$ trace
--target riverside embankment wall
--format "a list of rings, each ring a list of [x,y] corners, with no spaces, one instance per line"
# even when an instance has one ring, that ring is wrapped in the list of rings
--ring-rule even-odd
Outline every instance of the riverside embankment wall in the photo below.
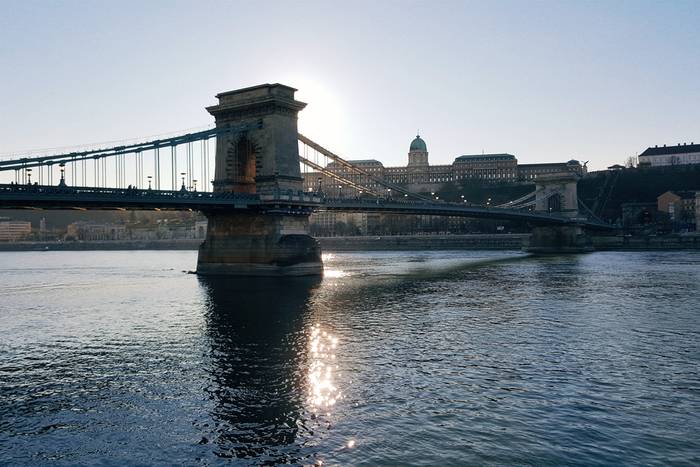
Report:
[[[318,238],[323,251],[369,251],[392,250],[517,250],[521,249],[523,241],[530,234],[476,234],[472,235],[379,236],[335,237],[324,237]],[[152,241],[88,241],[66,242],[0,242],[0,251],[45,251],[132,250],[197,250],[202,240],[154,240]],[[616,236],[603,236],[591,237],[595,251],[700,250],[700,234],[688,235],[646,236],[629,237],[620,235]]]
[[[483,235],[451,235],[429,236],[374,236],[352,237],[336,237],[318,238],[323,251],[360,251],[385,250],[518,250],[522,247],[523,239],[529,236],[529,234],[501,234],[491,235],[485,234]]]
[[[0,243],[0,251],[77,251],[100,250],[109,250],[113,251],[120,250],[197,250],[203,240],[152,240],[148,241],[118,240],[112,241],[81,241],[59,242],[6,242]]]
[[[655,250],[700,250],[700,234],[694,234],[692,235],[641,236],[602,236],[592,237],[593,245],[595,250],[600,251]]]

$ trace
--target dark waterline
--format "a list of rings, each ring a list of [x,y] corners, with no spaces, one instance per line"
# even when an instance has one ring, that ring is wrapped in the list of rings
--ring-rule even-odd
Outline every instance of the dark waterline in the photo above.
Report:
[[[182,273],[194,266],[196,251],[90,252],[0,253],[0,464],[202,464],[221,463],[248,464],[431,465],[523,464],[528,465],[697,465],[700,461],[700,323],[700,252],[597,253],[579,256],[538,258],[503,252],[381,252],[329,255],[326,259],[327,275],[321,279],[268,280],[208,279]]]

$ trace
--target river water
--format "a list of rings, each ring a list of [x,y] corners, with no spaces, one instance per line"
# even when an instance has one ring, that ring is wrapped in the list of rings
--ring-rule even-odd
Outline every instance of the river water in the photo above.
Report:
[[[276,280],[206,279],[183,272],[196,266],[196,251],[129,251],[121,252],[0,252],[0,465],[75,465],[101,463],[106,465],[185,464],[463,465],[506,464],[535,465],[697,465],[700,461],[700,259],[699,252],[607,252],[576,256],[536,258],[513,252],[385,252],[328,254],[325,278]]]

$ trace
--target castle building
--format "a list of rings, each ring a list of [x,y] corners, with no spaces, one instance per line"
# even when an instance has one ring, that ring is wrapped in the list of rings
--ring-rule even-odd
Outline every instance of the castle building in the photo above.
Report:
[[[578,160],[572,159],[565,163],[545,163],[523,164],[517,164],[518,181],[530,181],[536,179],[539,175],[558,173],[569,171],[582,176],[587,172],[586,167],[581,165]]]
[[[587,169],[576,160],[559,163],[519,164],[515,155],[505,153],[466,155],[457,156],[452,164],[436,165],[429,165],[429,154],[425,141],[418,135],[410,142],[407,166],[386,167],[377,159],[350,160],[349,162],[363,170],[367,175],[361,174],[335,162],[328,163],[327,169],[343,178],[387,196],[393,196],[388,190],[377,183],[377,179],[401,186],[413,192],[424,193],[437,191],[446,183],[474,180],[495,184],[524,182],[531,183],[539,176],[548,174],[573,172],[583,175]],[[333,197],[361,196],[358,190],[349,186],[344,186],[333,178],[318,172],[308,172],[304,174],[304,190],[309,191],[322,191]]]
[[[465,155],[457,157],[452,165],[455,180],[476,179],[485,180],[494,183],[505,183],[518,181],[518,171],[517,160],[514,155],[508,154],[483,154],[481,155]]]

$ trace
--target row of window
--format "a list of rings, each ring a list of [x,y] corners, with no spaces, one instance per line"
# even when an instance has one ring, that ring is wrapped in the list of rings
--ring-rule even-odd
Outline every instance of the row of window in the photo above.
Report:
[[[512,181],[517,179],[526,180],[536,179],[538,175],[563,171],[561,167],[544,167],[540,168],[531,168],[521,171],[512,168],[506,169],[501,168],[491,169],[485,169],[461,168],[453,173],[424,171],[416,172],[406,172],[404,168],[365,168],[365,170],[379,175],[391,183],[405,184],[426,183],[445,183],[460,180],[473,178],[487,180],[495,180]],[[335,170],[338,175],[360,185],[376,189],[381,188],[378,184],[371,181],[364,175],[344,170]],[[315,172],[305,174],[305,186],[309,188],[316,188],[319,174]],[[333,186],[339,183],[322,174],[322,183],[326,186]]]
[[[691,154],[671,155],[647,156],[640,156],[639,161],[643,163],[649,163],[653,166],[675,165],[696,164],[700,164],[700,153],[695,153]]]

